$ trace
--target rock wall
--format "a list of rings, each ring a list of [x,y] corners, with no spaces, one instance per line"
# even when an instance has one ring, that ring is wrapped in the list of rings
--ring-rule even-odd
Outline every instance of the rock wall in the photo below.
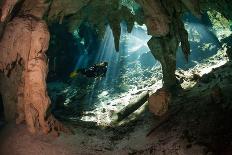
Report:
[[[15,119],[17,111],[17,105],[18,93],[17,88],[21,78],[22,70],[22,66],[13,62],[15,64],[14,68],[10,71],[9,70],[8,76],[3,73],[0,73],[0,94],[2,95],[2,99],[4,106],[4,118],[8,121],[15,121]]]
[[[10,89],[6,89],[6,87],[1,88],[1,92],[6,95],[9,93],[10,95],[4,99],[4,107],[10,107],[14,106],[13,103],[9,102],[11,95],[12,89],[18,89],[18,101],[17,108],[18,106],[17,114],[18,112],[17,124],[25,120],[27,123],[31,132],[35,132],[35,127],[42,127],[45,133],[49,131],[48,126],[46,122],[46,113],[50,103],[49,97],[47,96],[46,85],[46,77],[48,69],[47,66],[47,61],[45,53],[48,47],[49,41],[49,34],[46,23],[44,21],[36,19],[32,17],[17,17],[7,24],[2,40],[0,43],[0,50],[2,53],[0,58],[1,70],[5,72],[8,76],[5,81],[12,79],[12,80],[17,79],[21,77],[20,81],[10,85]],[[18,62],[19,58],[24,63],[20,65],[23,69],[22,74],[20,75],[9,74],[10,71],[16,69],[12,65],[13,62]],[[14,109],[10,110],[6,109],[6,113],[10,114],[9,118],[13,118],[16,112]],[[6,82],[7,84],[10,82]]]
[[[16,119],[16,123],[20,123],[26,121],[30,132],[34,133],[38,130],[42,130],[44,133],[48,133],[52,129],[51,123],[53,119],[48,112],[50,104],[50,100],[47,94],[46,82],[46,78],[48,70],[47,60],[45,52],[48,50],[50,36],[46,22],[42,20],[42,12],[46,11],[45,6],[42,6],[43,2],[38,0],[38,5],[33,6],[29,1],[24,2],[23,6],[19,13],[19,14],[6,24],[3,36],[0,43],[1,58],[0,56],[1,84],[0,90],[3,95],[4,106],[5,110],[6,120],[11,121]],[[28,9],[31,11],[24,11]]]

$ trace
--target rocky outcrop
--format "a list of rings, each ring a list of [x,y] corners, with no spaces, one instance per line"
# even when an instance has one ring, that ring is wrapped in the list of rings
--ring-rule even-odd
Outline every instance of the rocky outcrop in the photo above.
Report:
[[[12,85],[13,89],[18,88],[18,92],[17,115],[18,113],[17,124],[25,120],[26,120],[30,131],[35,132],[35,127],[41,127],[45,133],[46,132],[50,131],[46,122],[47,111],[50,104],[50,100],[47,95],[46,86],[46,77],[48,70],[47,65],[47,61],[45,53],[48,47],[49,41],[49,33],[45,21],[35,19],[31,17],[27,18],[14,18],[11,22],[7,24],[2,40],[0,44],[0,48],[2,52],[0,61],[1,65],[1,70],[8,74],[8,78],[19,79],[17,78],[21,77],[20,81],[14,85]],[[22,75],[14,75],[9,72],[15,69],[12,63],[20,61],[24,62],[19,66],[23,67]],[[11,93],[11,89],[2,88],[1,90],[4,94]],[[12,104],[6,100],[10,98],[6,98],[4,102],[5,108]],[[15,114],[15,111],[11,110],[10,111],[6,110],[6,113],[12,114],[11,118],[13,118]]]
[[[57,20],[61,23],[60,24],[62,23],[65,16],[72,15],[77,13],[85,6],[91,1],[89,0],[64,0],[53,0],[51,3],[51,5],[48,14],[48,20],[53,21],[53,20]]]
[[[11,14],[13,10],[16,5],[20,0],[5,0],[2,5],[1,11],[2,9],[1,18],[1,22],[4,22],[8,19]]]
[[[51,4],[50,1],[46,0],[32,0],[34,1],[28,0],[24,0],[22,4],[18,13],[19,16],[24,16],[26,15],[35,17],[39,19],[42,19],[48,10]]]
[[[42,130],[44,133],[48,133],[54,125],[54,120],[49,112],[50,100],[47,94],[46,79],[48,68],[46,55],[45,53],[48,48],[50,35],[47,26],[46,22],[41,19],[43,15],[41,12],[46,11],[45,6],[42,7],[42,1],[38,1],[38,6],[31,10],[27,11],[29,5],[33,8],[29,1],[27,1],[22,5],[27,7],[20,10],[20,16],[15,18],[7,24],[0,44],[1,57],[0,58],[0,70],[4,73],[0,74],[2,78],[1,82],[6,82],[5,85],[1,84],[1,93],[7,96],[3,96],[4,108],[6,107],[5,114],[8,121],[14,120],[17,113],[16,123],[20,123],[26,121],[30,132],[34,133],[38,130]],[[15,80],[15,82],[11,81]]]
[[[138,2],[142,7],[144,12],[145,20],[145,24],[147,25],[149,34],[153,36],[160,37],[165,36],[169,33],[170,29],[169,24],[171,23],[170,18],[165,10],[162,6],[162,4],[160,0],[137,0]]]
[[[158,116],[162,116],[168,111],[168,107],[171,101],[171,96],[169,92],[163,88],[160,89],[156,91],[157,92],[153,94],[149,97],[148,101],[149,105],[149,111],[153,113],[154,115]]]
[[[5,1],[0,1],[0,7],[1,11],[0,16],[0,39],[2,35],[6,24],[7,24],[12,17],[15,11],[15,10],[19,9],[16,7],[21,4],[22,0],[3,0]]]
[[[17,108],[18,92],[17,88],[19,84],[21,79],[21,75],[23,70],[22,66],[20,64],[20,60],[16,60],[18,61],[11,63],[14,65],[14,69],[11,69],[8,74],[8,76],[1,72],[0,75],[0,93],[2,97],[2,101],[4,109],[4,119],[6,119],[8,121],[15,121],[16,114],[17,112]]]

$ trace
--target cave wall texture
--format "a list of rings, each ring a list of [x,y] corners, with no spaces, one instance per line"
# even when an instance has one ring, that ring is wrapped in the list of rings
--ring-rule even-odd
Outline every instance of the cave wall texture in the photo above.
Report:
[[[1,94],[3,94],[3,100],[5,111],[6,120],[11,121],[16,119],[16,123],[20,123],[25,120],[27,123],[29,131],[33,133],[36,132],[36,128],[41,128],[46,133],[48,133],[50,129],[46,117],[47,110],[50,104],[50,100],[47,94],[46,82],[46,78],[48,70],[47,59],[45,53],[48,48],[50,35],[46,23],[42,18],[47,6],[43,1],[37,1],[37,5],[30,3],[35,1],[24,1],[18,13],[18,15],[5,24],[4,34],[1,39],[0,46],[1,51],[0,68],[3,72],[1,74]],[[2,17],[6,17],[5,19],[7,19],[10,13],[13,12],[11,8],[16,4],[16,1],[5,1],[2,8]],[[5,18],[0,18],[3,22]],[[18,69],[22,67],[22,71]]]
[[[48,70],[48,60],[46,54],[49,45],[50,33],[47,25],[54,23],[65,24],[69,31],[72,32],[80,26],[83,22],[87,22],[94,26],[97,32],[99,38],[103,37],[106,23],[110,25],[113,31],[115,44],[117,51],[119,47],[120,31],[120,23],[123,19],[127,22],[128,30],[131,30],[135,21],[140,24],[145,23],[148,28],[148,32],[152,37],[148,44],[154,57],[160,61],[162,66],[164,87],[169,89],[178,88],[178,83],[175,76],[176,62],[176,53],[179,43],[181,43],[182,50],[187,61],[190,52],[190,48],[188,40],[188,34],[181,19],[182,15],[185,11],[189,11],[196,17],[201,18],[202,12],[210,9],[214,9],[222,13],[227,19],[231,19],[231,15],[232,5],[230,0],[153,0],[105,0],[103,1],[95,0],[0,0],[1,8],[0,21],[0,33],[1,37],[0,48],[0,92],[2,96],[5,112],[6,121],[15,121],[19,123],[26,121],[29,131],[33,133],[41,129],[44,133],[50,132],[54,127],[55,121],[49,112],[50,100],[47,94],[46,81]],[[128,5],[131,3],[137,3],[140,7],[133,14]]]

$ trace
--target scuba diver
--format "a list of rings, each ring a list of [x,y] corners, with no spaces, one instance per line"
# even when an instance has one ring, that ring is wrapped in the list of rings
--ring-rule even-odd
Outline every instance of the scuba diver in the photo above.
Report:
[[[92,77],[96,78],[97,77],[101,77],[105,76],[106,72],[107,72],[108,62],[100,62],[102,63],[95,64],[92,66],[86,69],[85,68],[81,69],[78,69],[72,72],[69,77],[72,78],[76,78],[78,75],[79,74],[85,75],[87,77]]]

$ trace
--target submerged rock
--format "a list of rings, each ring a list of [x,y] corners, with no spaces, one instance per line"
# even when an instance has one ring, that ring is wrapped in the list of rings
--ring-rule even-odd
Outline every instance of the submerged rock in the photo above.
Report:
[[[168,106],[171,100],[171,96],[169,92],[163,88],[156,90],[156,93],[152,94],[149,98],[148,100],[149,104],[149,108],[150,112],[151,112],[156,115],[159,116],[161,116],[165,114],[168,110]]]

